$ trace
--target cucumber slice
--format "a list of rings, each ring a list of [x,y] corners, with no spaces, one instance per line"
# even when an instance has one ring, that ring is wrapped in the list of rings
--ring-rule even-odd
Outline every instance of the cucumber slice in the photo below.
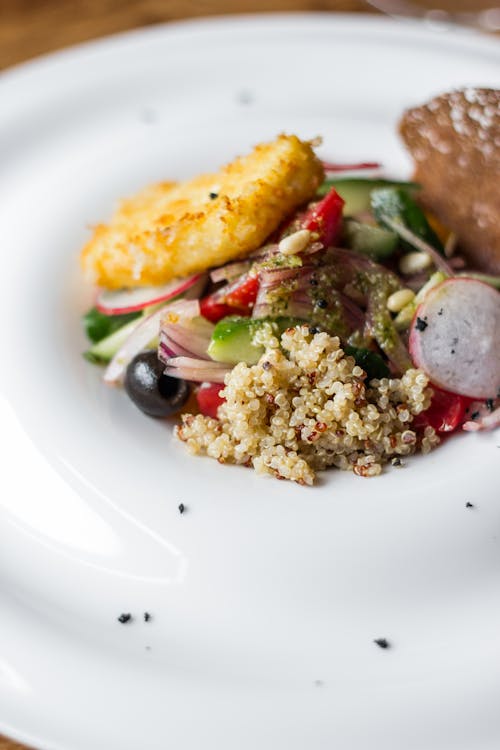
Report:
[[[346,219],[344,226],[344,232],[347,243],[350,248],[375,260],[383,260],[391,256],[399,244],[399,239],[395,232],[375,226],[359,222],[353,219]]]
[[[388,228],[384,221],[384,216],[405,226],[427,243],[443,254],[444,250],[442,244],[434,231],[429,224],[425,215],[421,208],[417,205],[408,192],[400,187],[375,188],[371,194],[371,205],[373,213],[379,224],[384,227]],[[414,247],[401,239],[402,246],[414,252]]]
[[[395,181],[383,179],[363,178],[351,178],[345,177],[343,178],[328,179],[323,183],[318,192],[319,196],[324,196],[331,188],[335,188],[345,202],[343,213],[344,216],[350,216],[370,210],[371,206],[370,200],[372,191],[376,189],[394,187],[400,188],[405,190],[412,194],[416,192],[420,187],[417,183],[411,182]]]
[[[106,337],[102,339],[83,353],[85,359],[94,364],[105,364],[109,363],[118,350],[141,320],[142,316],[138,318],[137,317]]]
[[[288,328],[304,322],[288,317],[255,319],[237,316],[231,316],[223,319],[216,324],[207,352],[213,361],[234,365],[241,362],[251,365],[256,364],[264,352],[264,347],[254,343],[255,334],[264,323],[270,323],[275,334],[279,336]]]

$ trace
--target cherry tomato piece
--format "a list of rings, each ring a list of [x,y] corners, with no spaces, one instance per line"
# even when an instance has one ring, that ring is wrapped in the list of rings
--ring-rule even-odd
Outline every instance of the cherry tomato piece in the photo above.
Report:
[[[224,303],[218,301],[215,295],[210,295],[200,300],[200,309],[201,315],[211,322],[216,323],[223,318],[235,314],[235,310]]]
[[[217,418],[217,413],[218,407],[225,401],[218,393],[225,387],[219,383],[205,382],[201,384],[196,393],[196,397],[199,409],[202,414],[209,417]]]
[[[257,296],[259,285],[258,277],[249,275],[243,277],[235,287],[227,291],[224,296],[224,300],[227,305],[241,310],[250,310],[255,303]]]
[[[200,310],[202,315],[207,319],[215,323],[225,317],[232,315],[237,315],[248,316],[256,300],[259,286],[258,278],[246,274],[228,287],[218,290],[212,294],[200,300]]]
[[[423,429],[427,426],[431,426],[439,433],[443,433],[452,432],[462,425],[465,419],[466,410],[471,402],[470,398],[443,390],[431,384],[434,392],[430,407],[424,412],[414,418],[413,425],[417,428]]]

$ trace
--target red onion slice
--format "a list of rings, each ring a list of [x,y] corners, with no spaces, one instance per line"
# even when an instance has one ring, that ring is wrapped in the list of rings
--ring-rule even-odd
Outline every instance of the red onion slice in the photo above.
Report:
[[[158,358],[166,364],[170,358],[178,356],[186,356],[191,357],[193,353],[167,338],[160,332],[160,340],[158,348]]]
[[[159,334],[162,317],[166,315],[174,315],[178,318],[185,310],[198,311],[194,313],[199,315],[199,302],[195,300],[191,301],[179,300],[152,313],[148,316],[139,320],[137,325],[112,359],[105,371],[103,377],[104,382],[114,385],[122,383],[126,368],[135,355],[154,341]]]
[[[208,346],[210,342],[210,336],[206,337],[198,334],[188,328],[172,326],[167,326],[162,329],[162,336],[173,345],[181,347],[191,355],[203,359],[210,359],[207,353]]]
[[[182,347],[191,354],[203,359],[209,359],[207,351],[211,338],[215,326],[201,316],[189,319],[181,318],[176,322],[167,322],[167,315],[162,319],[161,332],[165,339]],[[171,314],[170,319],[174,318]]]
[[[428,254],[432,259],[436,267],[448,276],[453,277],[454,273],[453,269],[443,256],[431,245],[423,240],[402,224],[383,214],[381,218],[385,224],[389,227],[404,240],[420,251]]]
[[[483,415],[476,420],[469,420],[463,424],[463,430],[473,432],[478,431],[496,429],[494,428],[500,427],[500,407],[488,414]]]
[[[225,376],[233,369],[224,364],[182,356],[169,358],[164,373],[169,376],[192,381],[199,382],[209,381],[219,383],[224,383]]]
[[[242,261],[240,262],[231,263],[221,267],[217,268],[210,272],[210,278],[212,282],[217,283],[221,281],[233,281],[238,277],[248,272],[251,266],[251,262],[247,261]]]

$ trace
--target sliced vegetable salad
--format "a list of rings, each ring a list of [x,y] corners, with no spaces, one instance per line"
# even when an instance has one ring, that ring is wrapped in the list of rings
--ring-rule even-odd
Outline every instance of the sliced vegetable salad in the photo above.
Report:
[[[256,334],[264,323],[270,323],[276,335],[305,322],[314,333],[322,331],[340,338],[342,348],[366,374],[367,380],[398,377],[414,366],[423,370],[435,388],[430,407],[414,419],[414,429],[434,428],[439,434],[461,429],[475,431],[500,425],[500,308],[499,279],[474,272],[458,254],[456,238],[418,205],[418,185],[371,175],[380,166],[373,163],[342,165],[323,163],[327,177],[318,190],[317,199],[297,211],[251,255],[161,287],[140,287],[126,290],[97,292],[95,306],[82,319],[91,345],[84,355],[91,363],[105,365],[104,379],[107,384],[124,384],[128,396],[147,414],[160,417],[179,412],[190,393],[186,383],[194,385],[200,413],[216,418],[225,377],[237,363],[256,364],[264,350]]]

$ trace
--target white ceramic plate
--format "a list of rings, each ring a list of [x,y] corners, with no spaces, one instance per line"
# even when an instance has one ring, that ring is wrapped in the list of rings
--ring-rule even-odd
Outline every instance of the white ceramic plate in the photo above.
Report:
[[[281,131],[324,136],[323,155],[339,160],[382,159],[390,171],[408,174],[409,167],[394,131],[403,108],[456,85],[498,85],[499,44],[464,32],[445,33],[375,18],[303,15],[212,20],[162,27],[105,40],[34,62],[1,76],[0,232],[2,259],[2,477],[0,545],[0,730],[44,749],[305,750],[363,750],[497,749],[500,739],[500,655],[499,434],[455,438],[435,453],[370,481],[333,471],[313,490],[188,456],[165,425],[144,418],[120,392],[102,387],[96,370],[83,361],[79,317],[89,299],[78,278],[76,258],[91,224],[108,216],[115,200],[156,179],[186,177],[214,167]],[[383,652],[372,641],[382,635],[394,645]],[[120,612],[133,612],[134,623],[117,624]],[[154,615],[149,624],[141,621],[144,610]]]

